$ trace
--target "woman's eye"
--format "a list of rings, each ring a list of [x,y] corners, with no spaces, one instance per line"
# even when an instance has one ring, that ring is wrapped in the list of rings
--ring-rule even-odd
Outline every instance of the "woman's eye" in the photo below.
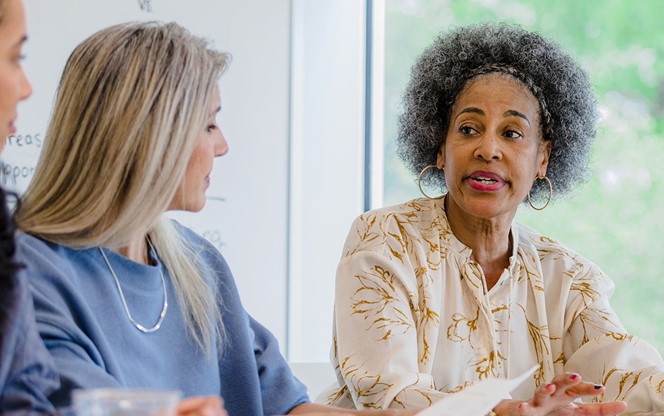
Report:
[[[523,136],[518,132],[514,130],[509,130],[504,133],[506,137],[511,138],[519,138]]]
[[[470,135],[476,132],[476,130],[469,126],[462,126],[459,128],[459,132],[464,135]]]
[[[15,55],[14,55],[12,60],[14,64],[19,65],[21,65],[22,61],[24,61],[25,57],[25,55],[21,54],[17,54]]]
[[[207,132],[210,133],[218,127],[214,124],[211,124],[207,126]]]

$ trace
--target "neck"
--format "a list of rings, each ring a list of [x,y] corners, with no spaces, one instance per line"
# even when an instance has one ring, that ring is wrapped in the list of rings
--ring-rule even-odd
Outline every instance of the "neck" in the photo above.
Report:
[[[446,212],[451,230],[457,239],[472,250],[472,259],[479,264],[484,273],[487,286],[487,290],[491,289],[499,279],[504,269],[508,268],[511,251],[511,244],[510,233],[513,217],[507,218],[480,218],[471,216],[464,212],[447,197],[445,203]]]
[[[114,249],[113,250],[127,258],[138,263],[144,264],[146,265],[150,264],[147,247],[146,236],[142,236],[133,240],[127,245]]]

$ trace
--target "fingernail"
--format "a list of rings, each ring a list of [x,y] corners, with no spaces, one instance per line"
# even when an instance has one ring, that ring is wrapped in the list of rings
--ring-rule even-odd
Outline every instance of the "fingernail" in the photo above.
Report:
[[[572,374],[571,376],[570,374],[570,379],[575,380],[579,378],[579,375],[577,374]]]
[[[601,385],[596,384],[595,386],[594,384],[594,389],[598,390],[604,387]]]
[[[547,390],[551,388],[554,384],[552,383],[548,384],[545,386],[545,390],[546,388]]]

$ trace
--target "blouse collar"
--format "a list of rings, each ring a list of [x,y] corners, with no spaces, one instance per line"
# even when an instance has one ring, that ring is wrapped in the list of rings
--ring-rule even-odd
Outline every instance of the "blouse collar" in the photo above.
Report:
[[[464,244],[454,235],[449,224],[445,209],[445,202],[447,195],[442,198],[433,200],[434,208],[438,215],[440,226],[440,233],[441,237],[447,244],[445,245],[465,262],[471,261],[472,249]],[[518,255],[519,241],[518,228],[516,224],[512,223],[509,236],[512,240],[511,249],[512,251],[509,260],[509,268],[511,272],[518,265]]]

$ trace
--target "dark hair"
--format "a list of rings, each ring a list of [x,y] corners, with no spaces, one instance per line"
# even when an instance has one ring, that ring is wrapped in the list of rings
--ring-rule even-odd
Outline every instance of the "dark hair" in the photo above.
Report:
[[[551,180],[555,196],[565,194],[586,177],[590,148],[595,136],[598,117],[597,102],[586,72],[564,51],[553,41],[515,25],[486,22],[456,29],[441,35],[421,54],[412,69],[411,78],[405,90],[397,142],[398,154],[413,173],[418,174],[426,166],[436,162],[437,153],[445,139],[453,105],[459,93],[469,80],[480,75],[496,72],[508,74],[524,83],[540,103],[540,116],[543,138],[551,142],[551,154],[546,176]],[[434,170],[422,181],[442,188],[446,187],[443,171]],[[549,196],[546,181],[535,181],[531,193],[534,200]]]
[[[18,204],[18,199],[15,194],[6,191],[0,186],[0,328],[6,327],[6,320],[12,318],[6,315],[13,305],[15,298],[13,291],[15,284],[15,273],[21,266],[15,261],[14,257],[16,250],[16,246],[14,237],[15,231],[15,227],[13,219],[7,204],[7,200],[9,195],[16,198]]]

